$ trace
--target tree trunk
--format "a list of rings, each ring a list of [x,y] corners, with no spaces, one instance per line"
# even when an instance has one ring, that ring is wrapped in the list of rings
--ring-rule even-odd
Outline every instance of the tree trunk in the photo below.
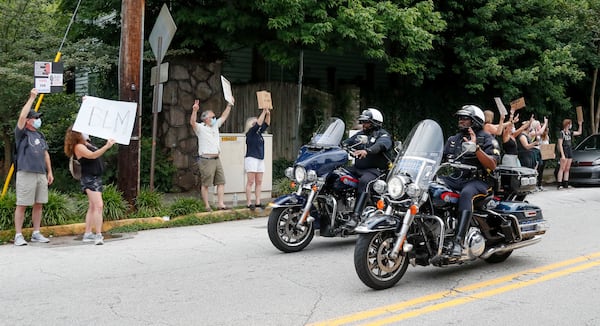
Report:
[[[123,193],[125,199],[132,205],[139,192],[140,187],[141,115],[141,101],[142,97],[141,84],[143,44],[143,28],[145,4],[145,0],[122,0],[122,20],[121,43],[119,59],[119,100],[124,101],[138,102],[137,115],[129,146],[119,145],[118,164],[118,187]]]

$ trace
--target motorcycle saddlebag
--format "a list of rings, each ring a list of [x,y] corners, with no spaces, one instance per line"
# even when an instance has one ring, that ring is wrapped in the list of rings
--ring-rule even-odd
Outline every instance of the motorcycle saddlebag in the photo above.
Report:
[[[494,172],[496,183],[496,191],[502,193],[509,193],[526,194],[535,190],[537,179],[537,172],[536,170],[524,167],[512,167],[499,165]]]

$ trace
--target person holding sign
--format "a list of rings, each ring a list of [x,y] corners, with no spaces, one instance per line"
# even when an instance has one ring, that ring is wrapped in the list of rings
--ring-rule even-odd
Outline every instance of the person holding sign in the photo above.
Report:
[[[572,123],[571,119],[563,119],[563,129],[559,132],[557,145],[560,155],[560,166],[557,175],[557,190],[572,187],[568,185],[570,167],[572,162],[572,137],[582,135],[582,120],[578,120],[578,130],[573,132],[571,131],[572,127]]]
[[[201,195],[207,211],[211,211],[208,196],[208,187],[215,185],[217,186],[218,209],[226,210],[227,208],[224,203],[224,193],[225,177],[222,165],[219,156],[221,151],[220,146],[220,136],[219,129],[224,123],[228,117],[235,100],[231,98],[221,116],[217,119],[214,112],[211,110],[202,111],[200,118],[202,123],[197,123],[197,114],[200,107],[198,98],[194,102],[190,119],[190,124],[198,139],[199,169],[201,177]]]
[[[80,183],[82,192],[86,194],[88,199],[88,207],[85,219],[85,231],[82,242],[93,242],[97,245],[102,245],[104,239],[102,235],[103,215],[103,204],[102,193],[103,187],[102,180],[102,176],[104,169],[104,163],[101,156],[114,145],[115,139],[108,139],[105,144],[100,148],[96,147],[88,138],[79,132],[72,130],[73,126],[70,126],[66,131],[64,143],[64,153],[69,157],[73,156],[78,159],[81,165],[81,176]],[[96,234],[92,234],[92,227],[95,228]]]
[[[30,108],[38,93],[38,89],[32,88],[29,98],[21,110],[15,130],[16,154],[15,162],[16,176],[16,187],[15,232],[14,245],[19,246],[28,245],[22,234],[22,228],[25,217],[26,206],[32,206],[32,212],[33,232],[31,236],[31,242],[47,243],[51,241],[40,233],[43,204],[48,203],[48,186],[52,184],[54,180],[50,157],[48,151],[49,147],[44,136],[39,130],[42,124],[41,114]]]
[[[261,113],[258,117],[251,117],[246,122],[245,135],[246,133],[246,152],[244,161],[244,165],[247,176],[247,181],[245,189],[246,195],[247,207],[252,210],[256,208],[262,208],[260,197],[262,184],[263,174],[265,170],[264,157],[264,140],[262,134],[270,125],[271,117],[271,113],[269,108],[263,108]],[[251,195],[254,186],[255,203],[253,205]]]

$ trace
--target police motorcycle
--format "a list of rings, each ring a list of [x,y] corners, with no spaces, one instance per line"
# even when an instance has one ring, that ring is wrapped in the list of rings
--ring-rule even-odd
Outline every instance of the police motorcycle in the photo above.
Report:
[[[269,204],[272,209],[268,219],[268,234],[271,242],[278,249],[286,253],[302,251],[311,242],[317,230],[320,236],[329,237],[343,237],[354,234],[354,228],[346,225],[353,210],[357,195],[358,179],[349,172],[345,167],[349,160],[349,156],[355,147],[368,141],[368,136],[359,136],[359,143],[346,147],[339,146],[345,133],[345,125],[343,121],[337,118],[331,118],[322,123],[308,144],[302,146],[293,166],[286,169],[285,175],[295,183],[295,191],[277,198]],[[368,205],[372,210],[372,204],[376,199],[369,199]],[[362,212],[369,211],[366,207]]]
[[[449,162],[442,163],[444,143],[443,133],[439,125],[433,120],[423,120],[415,126],[408,136],[385,181],[380,179],[373,184],[373,189],[382,196],[377,204],[378,210],[372,212],[354,231],[359,234],[354,253],[354,263],[356,272],[363,283],[376,290],[392,287],[403,277],[409,264],[425,266],[432,265],[440,267],[463,263],[480,258],[489,263],[499,263],[507,259],[514,250],[538,243],[548,228],[540,208],[523,200],[526,195],[535,189],[537,172],[533,169],[498,166],[493,175],[494,180],[493,193],[482,199],[475,200],[473,216],[464,243],[463,251],[460,258],[449,255],[452,248],[452,239],[457,229],[457,204],[460,194],[447,187],[438,176],[457,170],[472,170],[477,168],[465,164]],[[464,142],[461,154],[476,152],[476,145],[471,142]]]

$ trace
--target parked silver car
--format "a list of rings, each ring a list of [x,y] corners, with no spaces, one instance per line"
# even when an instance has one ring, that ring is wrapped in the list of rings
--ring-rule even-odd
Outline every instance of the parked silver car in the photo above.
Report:
[[[589,136],[576,146],[573,151],[573,159],[570,171],[569,183],[573,184],[590,185],[600,185],[600,134],[595,134]]]

